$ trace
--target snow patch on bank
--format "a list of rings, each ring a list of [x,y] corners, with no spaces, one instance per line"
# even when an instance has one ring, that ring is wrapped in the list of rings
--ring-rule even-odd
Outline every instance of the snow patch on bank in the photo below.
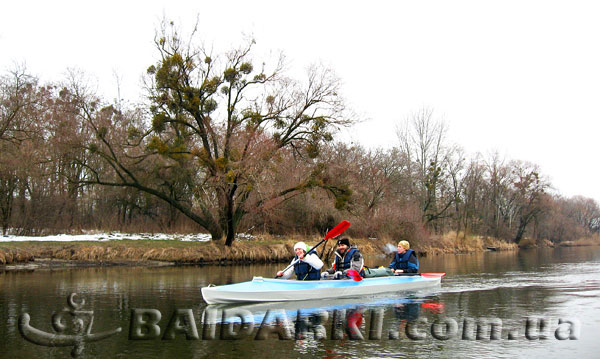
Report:
[[[210,234],[205,234],[201,233],[195,234],[171,234],[157,233],[153,234],[149,233],[140,233],[134,234],[115,232],[109,233],[95,233],[76,235],[70,235],[64,234],[48,236],[16,236],[14,235],[0,236],[0,242],[14,242],[33,241],[37,242],[52,241],[60,242],[79,241],[108,241],[131,240],[168,240],[191,241],[205,242],[211,239]]]

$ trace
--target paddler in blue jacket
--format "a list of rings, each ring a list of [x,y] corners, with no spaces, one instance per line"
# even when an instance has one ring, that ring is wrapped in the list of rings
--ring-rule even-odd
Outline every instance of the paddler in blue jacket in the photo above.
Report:
[[[332,268],[323,273],[322,277],[325,278],[332,277],[335,279],[339,279],[347,277],[347,272],[350,270],[354,270],[364,277],[364,260],[362,255],[356,246],[351,246],[348,238],[343,238],[337,241],[337,249],[335,252],[335,259]]]
[[[308,254],[305,253],[308,249],[307,245],[303,242],[299,242],[294,245],[294,251],[296,255],[292,262],[296,264],[289,268],[285,272],[281,271],[277,272],[277,277],[281,277],[284,279],[289,279],[295,272],[297,280],[318,280],[322,277],[320,271],[324,264],[314,251]]]
[[[403,240],[398,243],[398,249],[395,255],[393,260],[389,266],[396,273],[417,273],[419,269],[419,263],[416,254],[414,250],[410,249],[410,245],[408,241]]]

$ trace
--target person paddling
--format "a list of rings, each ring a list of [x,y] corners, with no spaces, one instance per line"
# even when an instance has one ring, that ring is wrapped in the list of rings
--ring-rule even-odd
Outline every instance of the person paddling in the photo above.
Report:
[[[403,240],[398,243],[398,249],[395,255],[393,260],[389,266],[396,274],[401,273],[417,273],[419,269],[419,262],[417,258],[415,250],[410,249],[410,245],[408,241]]]
[[[308,247],[304,242],[299,242],[294,245],[294,251],[296,255],[292,262],[290,262],[295,264],[284,271],[277,272],[277,277],[281,277],[284,279],[289,279],[295,272],[297,280],[319,280],[321,277],[320,271],[323,266],[323,263],[319,257],[313,252],[306,254]]]
[[[364,277],[364,260],[362,255],[356,246],[351,246],[348,238],[343,238],[337,241],[337,249],[335,252],[335,259],[332,268],[323,273],[321,277],[326,278],[332,275],[336,280],[347,276],[348,270],[354,270]]]

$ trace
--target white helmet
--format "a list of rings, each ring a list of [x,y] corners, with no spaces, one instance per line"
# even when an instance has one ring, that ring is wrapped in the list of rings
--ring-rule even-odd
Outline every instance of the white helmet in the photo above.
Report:
[[[297,242],[294,246],[294,251],[298,248],[300,248],[304,250],[305,253],[307,250],[307,245],[303,242]]]

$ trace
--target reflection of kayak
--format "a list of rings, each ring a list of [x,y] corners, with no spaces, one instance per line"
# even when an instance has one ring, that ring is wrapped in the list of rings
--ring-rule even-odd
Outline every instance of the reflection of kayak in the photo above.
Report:
[[[227,303],[229,304],[210,304],[207,309],[221,310],[242,309],[247,310],[253,313],[257,313],[276,310],[295,311],[299,310],[308,313],[313,313],[325,310],[326,311],[346,309],[354,309],[358,307],[375,307],[392,306],[399,303],[418,302],[423,302],[435,291],[430,291],[426,290],[411,291],[405,296],[399,296],[394,293],[383,293],[374,295],[323,299],[316,301],[314,299],[308,300],[269,302]]]
[[[416,306],[417,316],[420,306],[425,302],[430,302],[431,294],[436,293],[427,289],[406,292],[399,296],[395,293],[384,293],[371,296],[333,298],[318,300],[309,300],[278,302],[267,302],[215,304],[207,305],[205,312],[212,311],[215,323],[228,322],[240,322],[239,313],[245,313],[247,322],[252,317],[256,325],[262,323],[267,312],[285,313],[286,317],[294,320],[299,315],[303,317],[321,315],[327,311],[331,316],[333,312],[342,310],[351,311],[359,308],[365,311],[377,308],[391,308],[395,311],[399,308],[408,308]]]
[[[337,298],[377,294],[380,293],[419,289],[439,285],[443,273],[436,275],[395,276],[366,278],[360,281],[355,281],[350,279],[338,280],[303,281],[291,280],[271,279],[259,277],[254,277],[252,281],[220,286],[206,287],[202,288],[202,294],[207,304],[227,303],[293,301],[332,298]]]
[[[307,325],[312,326],[320,324],[328,326],[329,321],[338,320],[348,320],[348,326],[357,312],[368,316],[369,320],[373,320],[373,315],[393,315],[396,319],[413,321],[419,318],[420,311],[425,303],[432,305],[436,303],[443,308],[443,303],[437,302],[437,287],[429,287],[412,291],[392,292],[360,296],[340,298],[331,298],[319,300],[304,300],[296,301],[214,304],[204,307],[203,320],[204,325],[228,324],[235,323],[254,326],[278,324],[289,325],[297,330],[302,330],[299,326]],[[355,327],[360,327],[356,321]],[[315,327],[309,330],[317,330]]]

